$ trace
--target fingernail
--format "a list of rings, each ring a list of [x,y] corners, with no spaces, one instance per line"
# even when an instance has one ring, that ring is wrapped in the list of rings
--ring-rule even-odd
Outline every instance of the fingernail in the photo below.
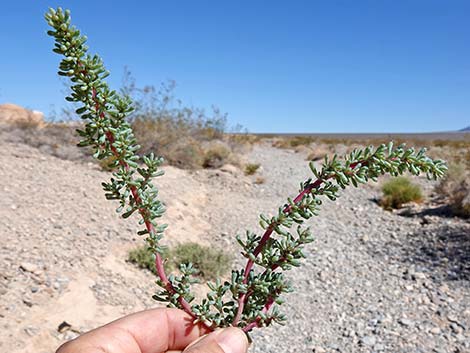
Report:
[[[247,352],[248,346],[248,341],[246,335],[239,329],[233,327],[229,327],[219,331],[215,338],[220,347],[224,350],[225,353],[243,353]]]

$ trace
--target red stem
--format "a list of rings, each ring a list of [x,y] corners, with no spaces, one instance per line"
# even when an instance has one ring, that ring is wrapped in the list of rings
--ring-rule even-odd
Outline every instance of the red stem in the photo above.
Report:
[[[296,204],[302,201],[302,199],[314,189],[318,188],[325,181],[333,177],[332,175],[323,178],[319,178],[314,182],[309,184],[294,198],[293,203]],[[243,293],[239,296],[237,312],[233,321],[232,325],[237,326],[241,318],[247,300],[251,292],[247,291],[247,293]],[[263,235],[259,243],[253,253],[256,258],[265,246],[273,231],[273,224],[270,224]],[[252,259],[248,259],[245,267],[243,284],[247,284],[249,275],[254,265],[254,261]],[[349,168],[353,169],[359,164],[363,165],[368,162],[364,160],[363,160],[350,164]],[[288,205],[282,210],[287,215],[292,209],[292,205]],[[246,326],[243,330],[246,332],[245,329],[250,326],[255,327],[258,325],[253,326],[258,321],[256,321]],[[279,266],[273,266],[272,270],[276,269]]]
[[[161,255],[157,252],[156,254],[155,263],[157,274],[167,290],[172,294],[176,293],[176,291],[166,275]],[[184,298],[179,296],[178,301],[184,311],[188,313],[194,320],[198,317],[193,313],[189,304]],[[115,157],[119,157],[119,154],[117,150],[113,145],[115,139],[113,134],[108,130],[105,134],[110,146],[110,148]],[[142,201],[135,186],[130,186],[130,190],[137,206],[142,206]],[[96,98],[97,93],[95,87],[92,90],[92,98],[95,103],[96,112],[98,113],[100,105]],[[149,221],[145,221],[146,228],[149,234],[155,234],[155,229],[153,224]],[[146,209],[139,207],[138,211],[143,218],[146,219]],[[130,168],[127,162],[119,160],[120,165],[124,167],[127,172]],[[213,328],[205,323],[201,323],[209,330],[213,330]],[[105,114],[103,111],[99,113],[100,118],[104,118]]]

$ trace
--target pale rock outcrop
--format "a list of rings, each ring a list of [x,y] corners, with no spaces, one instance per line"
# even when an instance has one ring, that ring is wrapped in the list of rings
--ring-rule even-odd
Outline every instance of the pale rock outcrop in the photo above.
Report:
[[[8,103],[6,104],[0,104],[0,124],[4,124],[22,126],[41,127],[45,126],[44,118],[44,114],[41,112],[33,110],[29,110],[17,105]]]

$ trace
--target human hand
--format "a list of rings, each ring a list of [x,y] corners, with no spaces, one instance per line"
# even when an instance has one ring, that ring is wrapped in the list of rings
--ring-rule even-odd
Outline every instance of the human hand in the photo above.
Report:
[[[192,325],[192,318],[186,313],[178,309],[165,309],[161,308],[144,311],[127,316],[84,334],[75,339],[64,344],[55,353],[175,353],[179,352],[190,353],[246,353],[248,348],[248,341],[246,336],[240,329],[232,327],[219,330],[209,333],[201,325]]]

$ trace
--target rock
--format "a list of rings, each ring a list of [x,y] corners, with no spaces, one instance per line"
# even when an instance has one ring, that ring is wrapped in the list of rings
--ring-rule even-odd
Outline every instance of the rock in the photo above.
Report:
[[[385,346],[383,344],[379,343],[377,344],[375,344],[373,348],[374,350],[380,352],[378,351],[383,351],[385,350]]]
[[[23,298],[22,300],[25,305],[29,307],[32,307],[34,303],[33,302],[30,298]]]
[[[312,350],[312,352],[317,353],[326,353],[326,350],[324,348],[317,346],[318,347],[314,347]]]
[[[454,333],[459,334],[463,332],[463,328],[457,324],[453,322],[450,325],[451,328]]]
[[[14,104],[0,104],[0,124],[14,125],[18,126],[35,127],[45,127],[44,117],[43,113],[37,111],[33,111],[26,109]]]
[[[448,313],[447,318],[450,322],[457,323],[458,323],[458,318],[455,316],[451,314],[449,314]]]
[[[62,333],[71,329],[72,327],[73,326],[65,321],[62,322],[62,323],[58,325],[57,331],[60,333]]]
[[[38,275],[42,273],[42,272],[38,265],[26,262],[22,262],[20,265],[20,268],[25,271],[28,272]]]
[[[30,326],[25,327],[24,330],[27,335],[32,337],[37,335],[39,331],[39,329],[37,327],[33,326],[30,325]]]
[[[226,164],[221,167],[220,166],[220,171],[228,173],[234,175],[236,175],[240,173],[240,170],[235,166],[231,164]]]
[[[397,321],[402,325],[406,327],[412,326],[414,322],[409,319],[405,318],[402,318]]]
[[[371,347],[375,345],[376,343],[376,338],[373,336],[365,336],[360,339],[362,340],[360,340],[363,345]]]

